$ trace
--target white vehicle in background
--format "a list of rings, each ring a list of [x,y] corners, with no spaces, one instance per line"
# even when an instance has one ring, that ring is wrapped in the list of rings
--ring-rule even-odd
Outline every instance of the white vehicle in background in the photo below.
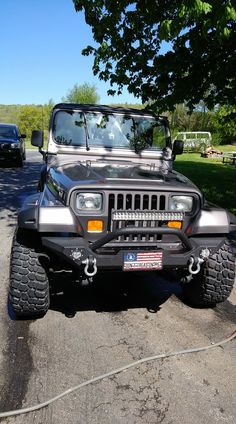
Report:
[[[211,146],[212,137],[210,132],[197,131],[193,132],[179,132],[175,138],[173,139],[176,140],[182,140],[184,143],[184,150],[187,151],[195,151],[200,152],[204,151],[207,147]]]

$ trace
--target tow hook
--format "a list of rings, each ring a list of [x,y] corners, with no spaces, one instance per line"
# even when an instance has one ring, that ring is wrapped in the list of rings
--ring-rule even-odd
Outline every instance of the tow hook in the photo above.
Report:
[[[210,255],[210,251],[207,247],[203,249],[202,249],[199,255],[199,257],[195,258],[192,255],[190,258],[188,267],[189,275],[185,276],[182,280],[183,283],[187,283],[191,281],[193,276],[194,275],[198,274],[200,271],[202,263],[206,261]]]
[[[198,258],[194,258],[192,255],[189,261],[190,262],[188,268],[190,275],[193,275],[198,274],[201,268],[201,264],[207,260],[209,257],[210,255],[210,251],[206,246],[204,250],[203,248],[200,253]]]
[[[195,274],[199,273],[200,269],[201,262],[200,264],[201,258],[199,257],[195,259],[193,258],[195,257],[190,257],[190,261],[188,262],[190,262],[188,268],[188,270],[191,275],[195,275]],[[193,269],[194,268],[196,269]]]
[[[199,255],[199,257],[195,258],[192,256],[190,257],[190,261],[188,269],[190,274],[193,275],[198,274],[201,268],[201,264],[207,260],[210,255],[210,250],[207,248],[203,248],[205,249],[202,249]]]
[[[97,272],[97,268],[96,264],[97,260],[91,256],[90,256],[81,262],[84,264],[85,264],[84,272],[86,276],[91,277],[93,277]],[[92,270],[90,271],[88,270],[92,268]]]

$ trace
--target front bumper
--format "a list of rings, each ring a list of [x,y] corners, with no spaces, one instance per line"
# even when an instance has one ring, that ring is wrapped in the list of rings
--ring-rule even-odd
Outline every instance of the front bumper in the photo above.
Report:
[[[9,149],[5,150],[1,149],[0,152],[0,160],[8,160],[17,159],[21,157],[21,150],[19,149]]]
[[[96,259],[97,268],[102,270],[122,269],[124,262],[124,255],[128,252],[134,252],[162,251],[162,268],[183,268],[187,267],[191,257],[198,258],[202,249],[207,248],[210,250],[210,254],[214,254],[224,242],[225,236],[223,235],[216,237],[194,237],[188,238],[181,230],[166,228],[137,228],[132,228],[132,235],[142,232],[144,234],[174,235],[179,239],[179,243],[157,243],[156,247],[150,246],[144,246],[138,249],[130,245],[125,248],[118,245],[114,248],[109,248],[108,243],[118,237],[131,232],[131,227],[111,232],[92,243],[89,243],[81,237],[60,237],[56,236],[48,237],[42,237],[42,244],[48,249],[61,257],[75,267],[81,267],[87,259]]]

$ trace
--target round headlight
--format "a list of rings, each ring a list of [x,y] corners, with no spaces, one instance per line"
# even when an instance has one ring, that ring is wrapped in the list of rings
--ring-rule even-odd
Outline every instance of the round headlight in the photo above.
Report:
[[[190,212],[192,211],[193,203],[193,197],[189,196],[173,196],[170,198],[170,202],[169,207],[170,205],[170,210],[177,211]]]
[[[97,211],[102,209],[102,195],[99,193],[79,193],[77,196],[76,201],[76,205],[77,209],[83,211],[90,210],[92,211],[93,210]]]

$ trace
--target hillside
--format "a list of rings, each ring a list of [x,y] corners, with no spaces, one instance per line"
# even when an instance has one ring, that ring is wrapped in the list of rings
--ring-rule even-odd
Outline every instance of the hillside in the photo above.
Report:
[[[0,103],[0,122],[3,123],[13,123],[18,124],[18,119],[20,111],[21,105],[1,105]]]

